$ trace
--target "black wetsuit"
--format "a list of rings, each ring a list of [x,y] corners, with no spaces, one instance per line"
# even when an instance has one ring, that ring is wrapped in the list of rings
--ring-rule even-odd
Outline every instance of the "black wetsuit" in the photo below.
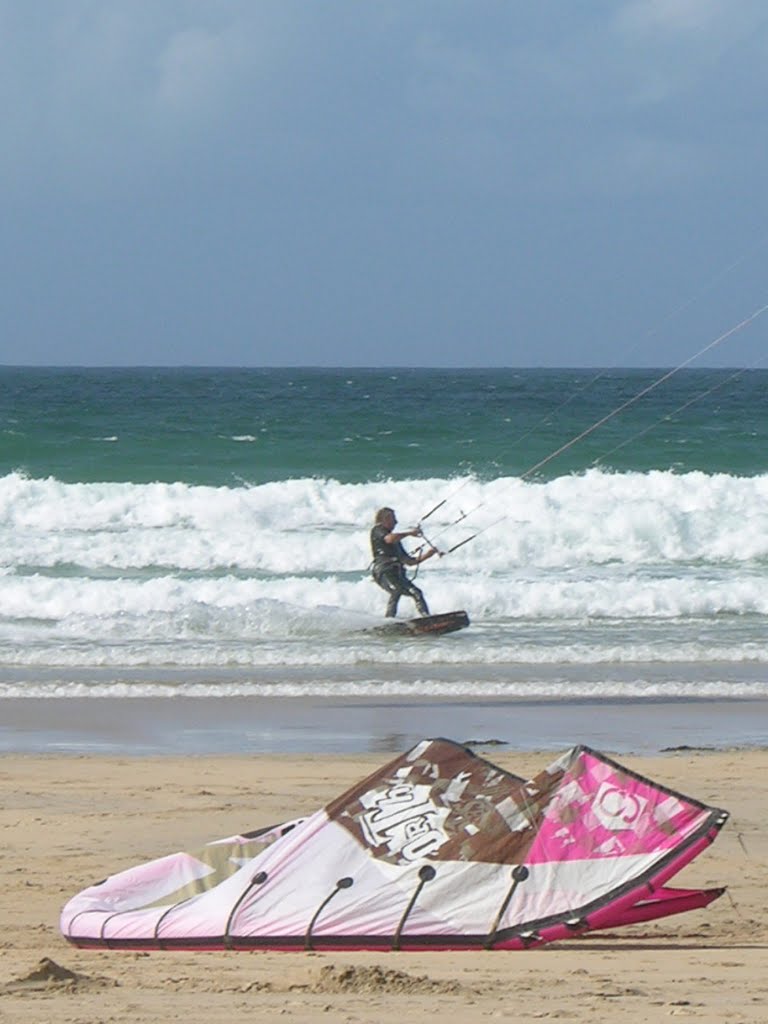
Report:
[[[410,557],[399,542],[389,543],[384,539],[391,532],[380,524],[373,527],[370,536],[373,559],[372,572],[375,582],[390,594],[385,617],[392,617],[396,615],[398,603],[401,596],[411,596],[415,602],[420,615],[427,616],[429,612],[423,593],[406,575],[404,565],[410,561]]]

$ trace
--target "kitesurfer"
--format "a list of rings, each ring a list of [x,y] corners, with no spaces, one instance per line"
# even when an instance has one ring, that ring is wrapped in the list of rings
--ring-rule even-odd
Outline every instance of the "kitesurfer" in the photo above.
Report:
[[[377,511],[373,528],[370,533],[371,546],[373,555],[372,574],[376,583],[390,595],[385,615],[389,617],[395,617],[400,597],[405,595],[413,598],[420,615],[427,617],[430,613],[422,591],[405,574],[405,565],[417,565],[439,552],[432,546],[420,555],[411,555],[406,552],[401,542],[405,537],[421,537],[422,533],[419,527],[403,531],[395,532],[396,518],[393,508],[385,507]]]

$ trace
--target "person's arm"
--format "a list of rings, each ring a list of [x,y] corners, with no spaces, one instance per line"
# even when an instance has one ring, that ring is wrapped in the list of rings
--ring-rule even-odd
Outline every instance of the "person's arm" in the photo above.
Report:
[[[420,555],[415,556],[408,553],[401,547],[401,551],[400,560],[406,564],[411,565],[419,564],[436,554],[440,553],[436,548],[430,547],[427,551]],[[420,527],[415,527],[408,531],[394,532],[387,534],[384,538],[385,542],[389,544],[399,543],[403,539],[409,537],[422,537],[422,532]]]
[[[396,532],[392,532],[385,535],[383,539],[388,544],[394,544],[408,537],[417,537],[421,536],[421,530],[418,526],[414,528],[406,531]]]
[[[441,554],[435,547],[430,547],[423,553],[419,555],[412,555],[405,553],[404,561],[409,565],[414,565],[422,563],[436,554]]]

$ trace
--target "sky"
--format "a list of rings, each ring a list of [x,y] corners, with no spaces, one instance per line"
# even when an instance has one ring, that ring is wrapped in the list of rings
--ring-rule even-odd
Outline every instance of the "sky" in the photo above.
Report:
[[[0,0],[0,269],[0,365],[417,366],[674,366],[704,351],[692,365],[768,365],[768,310],[712,346],[713,341],[768,305],[768,6],[763,0],[240,0]]]

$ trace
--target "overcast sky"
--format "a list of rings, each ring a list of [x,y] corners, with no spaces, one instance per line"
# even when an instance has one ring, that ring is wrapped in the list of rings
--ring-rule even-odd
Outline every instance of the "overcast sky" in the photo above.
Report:
[[[0,0],[0,255],[0,364],[177,365],[669,366],[683,361],[768,302],[768,4],[763,0],[65,0]],[[748,365],[768,354],[768,312],[706,353],[704,365]]]

